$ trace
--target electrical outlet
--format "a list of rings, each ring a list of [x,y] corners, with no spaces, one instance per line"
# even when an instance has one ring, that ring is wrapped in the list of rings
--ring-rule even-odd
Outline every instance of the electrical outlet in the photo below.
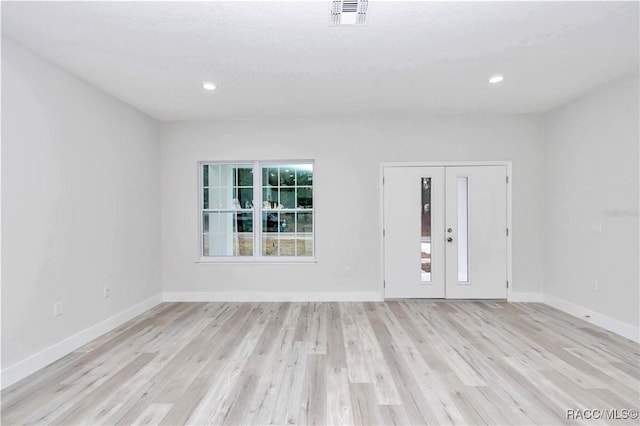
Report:
[[[602,224],[600,223],[594,223],[593,225],[592,223],[591,232],[594,234],[601,234],[602,232]]]
[[[103,290],[103,297],[105,298],[109,298],[111,294],[111,291],[110,287],[106,287],[106,285]]]
[[[349,267],[345,267],[344,269],[344,273],[347,277],[351,276],[352,272],[352,269]]]
[[[57,302],[55,303],[54,304],[54,316],[57,317],[61,316],[63,313],[63,309],[62,304],[61,302]]]
[[[593,280],[592,285],[592,291],[597,292],[599,289],[599,282],[597,280]]]

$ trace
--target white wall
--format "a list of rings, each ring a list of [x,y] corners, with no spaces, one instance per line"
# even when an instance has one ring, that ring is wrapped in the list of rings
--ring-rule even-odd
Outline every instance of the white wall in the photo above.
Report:
[[[614,319],[638,327],[640,293],[638,228],[639,188],[639,89],[637,75],[608,85],[548,115],[545,155],[545,296],[555,297]],[[602,234],[592,233],[592,225],[602,225]],[[591,290],[595,279],[600,283],[598,291]]]
[[[160,293],[160,213],[158,122],[100,91],[11,41],[2,38],[2,357],[3,379],[7,380],[6,372],[53,346]],[[63,302],[63,316],[53,318],[54,302]],[[112,295],[107,300],[103,298],[103,286],[111,286]],[[14,379],[29,370],[28,366],[10,375]],[[45,356],[30,365],[36,369]]]
[[[372,118],[317,119],[285,121],[164,122],[161,134],[163,253],[163,289],[168,293],[202,292],[349,292],[381,294],[379,163],[391,161],[426,161],[513,160],[513,290],[517,292],[540,293],[542,276],[543,142],[543,128],[537,116],[415,116],[399,118],[376,117]],[[197,162],[204,160],[251,160],[256,159],[315,159],[317,264],[197,264],[198,244]],[[345,276],[344,267],[351,267],[351,276]]]

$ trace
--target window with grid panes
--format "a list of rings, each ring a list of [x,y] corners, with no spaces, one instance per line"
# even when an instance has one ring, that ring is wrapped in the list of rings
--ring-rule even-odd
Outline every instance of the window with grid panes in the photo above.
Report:
[[[201,254],[203,258],[214,259],[312,259],[314,253],[313,161],[282,162],[259,162],[217,163],[213,162],[201,163]]]

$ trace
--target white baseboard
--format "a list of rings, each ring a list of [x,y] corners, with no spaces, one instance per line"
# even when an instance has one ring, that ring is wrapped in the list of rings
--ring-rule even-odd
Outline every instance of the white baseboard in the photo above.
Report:
[[[383,300],[383,296],[381,292],[163,292],[163,301],[168,302],[282,302],[286,301],[295,302],[333,302],[356,301],[360,302],[367,301],[378,302]]]
[[[543,294],[539,293],[531,292],[512,292],[508,296],[508,302],[521,302],[538,303],[542,303],[544,300]]]
[[[640,342],[640,327],[632,325],[610,317],[589,309],[563,299],[549,295],[544,295],[544,303],[552,307],[605,329],[636,342]]]
[[[162,302],[162,297],[160,294],[141,302],[107,319],[88,328],[25,359],[2,370],[0,381],[3,389],[11,385],[33,373],[70,353],[89,342],[119,326],[129,320],[145,312]]]

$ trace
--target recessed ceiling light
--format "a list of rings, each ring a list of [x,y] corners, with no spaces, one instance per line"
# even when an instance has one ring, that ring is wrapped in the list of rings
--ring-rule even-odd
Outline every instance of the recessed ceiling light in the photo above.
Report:
[[[498,75],[494,75],[489,78],[489,82],[493,84],[499,83],[503,81],[504,80],[504,76],[501,74],[496,74]]]
[[[216,89],[216,85],[212,82],[210,82],[206,81],[202,83],[202,86],[205,90],[212,91]]]

